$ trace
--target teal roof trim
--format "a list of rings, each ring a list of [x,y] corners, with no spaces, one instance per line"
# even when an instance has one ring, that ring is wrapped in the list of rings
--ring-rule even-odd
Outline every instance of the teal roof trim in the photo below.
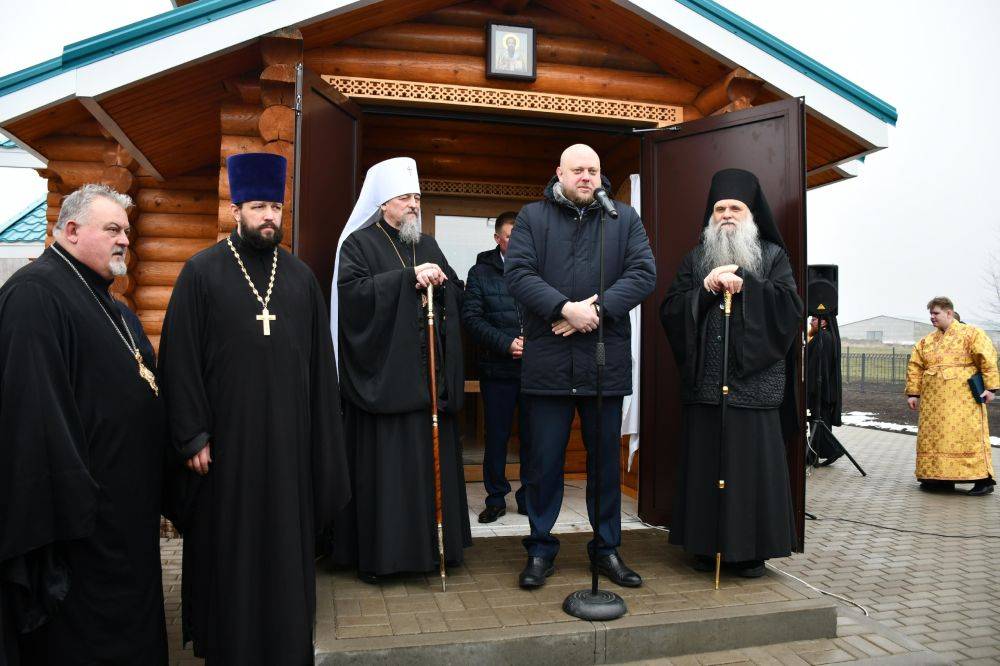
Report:
[[[272,0],[202,0],[66,46],[62,55],[0,78],[0,97],[65,72],[143,45],[266,3]],[[895,125],[898,118],[897,109],[779,39],[712,0],[675,0],[681,4],[764,51],[884,121]]]
[[[37,243],[44,242],[47,230],[46,213],[46,199],[42,198],[0,226],[0,243]]]
[[[894,107],[821,64],[817,61],[712,0],[675,0],[681,4],[718,25],[759,48],[885,122],[895,125],[898,119],[898,113]]]
[[[0,78],[0,96],[19,90],[72,69],[80,67],[140,46],[269,2],[272,0],[202,0],[72,44],[65,46],[62,55]]]

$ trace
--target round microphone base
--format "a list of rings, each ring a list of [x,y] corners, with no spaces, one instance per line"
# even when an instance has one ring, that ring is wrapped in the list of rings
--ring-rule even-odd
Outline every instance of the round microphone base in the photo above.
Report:
[[[627,610],[624,600],[615,593],[599,589],[595,595],[591,589],[575,591],[567,597],[563,604],[564,612],[579,619],[591,621],[607,621],[617,619],[625,615]]]

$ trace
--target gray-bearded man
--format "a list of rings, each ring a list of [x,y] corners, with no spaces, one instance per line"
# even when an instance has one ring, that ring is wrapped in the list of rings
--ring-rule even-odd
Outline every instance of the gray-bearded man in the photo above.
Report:
[[[335,521],[333,563],[357,566],[359,579],[375,584],[378,577],[403,572],[427,572],[438,568],[435,523],[435,468],[432,443],[426,296],[428,285],[434,285],[435,339],[444,553],[447,566],[459,566],[471,541],[458,419],[465,398],[460,326],[462,285],[433,237],[421,233],[419,180],[414,159],[398,156],[372,166],[339,242],[331,301],[331,328],[337,341],[353,500]]]
[[[0,664],[166,664],[168,659],[159,552],[159,534],[163,464],[167,444],[164,403],[154,376],[153,351],[137,317],[110,293],[113,279],[126,274],[125,252],[129,245],[131,198],[104,185],[88,184],[64,198],[53,232],[53,242],[36,261],[18,270],[0,290],[0,487]]]
[[[723,560],[742,577],[763,576],[765,559],[789,555],[796,539],[783,430],[796,427],[792,347],[804,315],[786,250],[756,176],[741,169],[725,169],[712,176],[701,243],[684,258],[661,307],[660,316],[681,373],[682,446],[669,540],[695,556],[694,568],[708,572],[714,568],[714,554],[721,549]],[[723,294],[726,290],[733,294],[729,349],[728,408],[726,416],[725,468],[719,477],[721,371],[723,350]],[[721,531],[717,479],[726,478]]]

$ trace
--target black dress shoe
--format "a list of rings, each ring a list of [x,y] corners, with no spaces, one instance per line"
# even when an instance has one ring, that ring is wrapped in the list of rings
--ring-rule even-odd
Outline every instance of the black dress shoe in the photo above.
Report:
[[[926,491],[932,492],[939,491],[955,491],[955,481],[929,480],[920,480],[920,489]]]
[[[378,576],[370,572],[366,572],[359,570],[357,574],[358,579],[365,583],[372,585],[379,585],[379,580]]]
[[[487,505],[483,511],[478,515],[478,523],[490,523],[495,521],[500,517],[506,514],[506,507]]]
[[[628,587],[640,587],[643,583],[640,575],[626,565],[617,553],[612,553],[607,555],[599,556],[594,560],[599,572],[607,577],[613,582],[621,586]]]
[[[753,560],[733,563],[732,567],[737,575],[746,578],[756,578],[761,577],[765,574],[766,570],[765,564],[763,560]]]
[[[528,515],[527,511],[524,507],[520,506],[517,509],[517,513],[521,515],[527,516]]]
[[[983,496],[994,492],[994,484],[990,483],[982,482],[977,481],[972,489],[966,492],[968,495],[975,496]]]
[[[694,570],[704,572],[714,571],[715,567],[714,558],[703,555],[695,555],[691,565]]]
[[[527,563],[519,576],[519,586],[526,589],[538,588],[544,585],[547,577],[551,576],[555,571],[554,562],[541,557],[528,557]]]

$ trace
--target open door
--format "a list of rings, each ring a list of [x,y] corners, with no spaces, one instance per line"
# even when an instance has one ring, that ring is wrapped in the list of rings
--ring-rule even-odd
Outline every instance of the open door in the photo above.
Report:
[[[297,106],[295,149],[293,252],[313,270],[323,291],[325,302],[329,303],[336,247],[341,233],[351,213],[360,187],[361,145],[361,109],[335,88],[327,84],[317,75],[299,65],[296,88]]]
[[[658,267],[657,288],[643,306],[642,328],[641,427],[642,438],[639,481],[639,516],[651,524],[669,525],[679,453],[681,418],[679,373],[658,316],[660,305],[683,257],[699,242],[710,181],[717,169],[742,168],[757,174],[791,257],[791,263],[802,301],[806,301],[805,169],[804,102],[798,98],[698,120],[645,134],[642,144],[642,213]],[[803,342],[797,342],[796,366],[799,432],[785,443],[791,482],[799,552],[804,544],[805,461]]]

